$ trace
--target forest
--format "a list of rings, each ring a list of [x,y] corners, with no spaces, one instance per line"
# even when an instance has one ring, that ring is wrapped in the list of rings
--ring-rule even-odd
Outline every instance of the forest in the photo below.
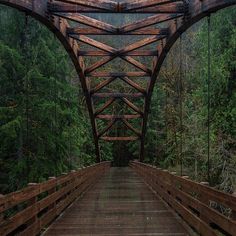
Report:
[[[66,51],[56,37],[44,26],[32,18],[8,7],[0,6],[0,13],[0,118],[0,193],[8,193],[22,188],[31,182],[43,182],[50,176],[58,176],[66,172],[96,163],[95,151],[90,122],[85,100],[78,77],[77,73]],[[199,22],[182,35],[171,50],[162,68],[154,90],[151,106],[145,143],[145,162],[154,165],[189,176],[196,181],[207,181],[210,173],[210,185],[227,192],[234,192],[236,187],[236,31],[236,7],[219,11],[211,16],[211,27],[209,32],[207,18]],[[102,160],[112,160],[115,165],[126,165],[128,161],[139,158],[139,142],[117,142],[109,143],[101,140],[100,144]],[[208,81],[209,60],[208,55],[208,32],[211,37],[211,81]],[[119,22],[108,15],[107,21]],[[117,82],[113,86],[123,87],[125,84]],[[112,109],[121,110],[119,104]],[[117,130],[111,130],[117,133],[123,131]],[[114,63],[113,67],[121,66]],[[116,43],[113,38],[110,43]]]

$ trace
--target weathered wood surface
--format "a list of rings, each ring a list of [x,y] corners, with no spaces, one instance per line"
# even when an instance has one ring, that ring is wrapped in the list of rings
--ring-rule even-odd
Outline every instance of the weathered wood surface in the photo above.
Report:
[[[162,200],[151,192],[138,175],[134,173],[131,168],[111,168],[109,172],[91,189],[81,199],[77,201],[69,208],[49,227],[43,236],[53,236],[78,235],[82,236],[95,235],[99,236],[103,235],[120,235],[124,236],[139,235],[143,236],[148,235],[156,236],[160,235],[165,236],[186,236],[188,234],[178,219],[162,201]]]
[[[13,235],[23,235],[27,236],[32,235],[36,235],[59,215],[67,207],[77,198],[81,195],[105,173],[110,166],[110,162],[103,162],[103,163],[94,165],[83,169],[66,174],[57,178],[51,178],[46,182],[38,184],[31,184],[23,190],[11,193],[0,197],[0,236]]]
[[[154,167],[137,162],[132,162],[131,167],[144,178],[147,184],[167,202],[177,213],[181,215],[184,220],[200,234],[204,236],[231,235],[235,235],[236,229],[236,222],[234,216],[234,212],[236,212],[236,197],[232,195],[218,191],[205,185],[194,182],[186,178],[173,175],[167,171],[164,171]],[[222,209],[226,210],[231,214],[224,215]]]

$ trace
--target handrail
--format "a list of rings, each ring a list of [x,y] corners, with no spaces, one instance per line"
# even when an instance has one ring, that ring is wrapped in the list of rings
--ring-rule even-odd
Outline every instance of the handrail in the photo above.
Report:
[[[110,166],[110,162],[103,162],[79,170],[68,173],[56,178],[52,176],[48,181],[37,184],[29,184],[29,186],[19,191],[4,195],[0,195],[0,236],[10,235],[37,235],[68,207],[75,200],[80,196],[108,170]]]
[[[166,170],[162,170],[153,166],[137,162],[131,162],[130,165],[136,172],[142,176],[151,189],[155,192],[177,212],[183,219],[186,222],[198,233],[204,236],[231,235],[235,235],[236,229],[236,197],[232,195],[219,191],[210,187],[176,175],[172,174]],[[228,215],[223,214],[219,209],[220,208],[227,209],[229,213]]]

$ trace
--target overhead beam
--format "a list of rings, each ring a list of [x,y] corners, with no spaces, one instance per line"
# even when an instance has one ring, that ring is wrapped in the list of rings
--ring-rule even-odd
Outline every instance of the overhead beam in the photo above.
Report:
[[[107,127],[104,128],[103,131],[102,131],[98,134],[98,138],[99,138],[103,135],[109,130],[110,130],[110,129],[117,121],[117,119],[115,119],[111,121],[107,126]]]
[[[115,32],[110,32],[94,28],[86,28],[78,27],[70,28],[70,26],[67,30],[67,33],[70,35],[74,34],[83,35],[167,35],[168,33],[168,29],[166,28],[156,28],[152,27],[144,29],[140,29],[129,32],[122,32],[118,30]]]
[[[131,14],[135,13],[144,14],[151,13],[160,14],[179,13],[183,13],[185,12],[185,8],[183,3],[181,2],[175,2],[167,4],[157,5],[151,6],[149,7],[132,9],[130,10],[120,8],[122,7],[112,9],[110,10],[95,8],[90,7],[76,4],[57,2],[51,2],[53,3],[49,3],[49,11],[53,13],[67,12],[68,13],[119,13],[123,14],[121,13],[127,14],[127,13]]]
[[[99,138],[105,141],[135,141],[139,139],[139,137],[132,136],[128,137],[113,137],[108,136],[104,137],[101,137]]]
[[[113,11],[117,9],[118,4],[116,2],[108,0],[75,0],[57,0],[58,2],[67,3],[78,5],[84,6],[90,8],[98,9],[100,10]]]
[[[152,70],[148,68],[143,64],[140,62],[129,56],[121,56],[121,58],[130,64],[146,73],[148,73],[151,77],[152,71]]]
[[[116,57],[114,56],[107,56],[109,57],[105,57],[95,63],[87,68],[86,68],[84,72],[85,74],[86,75],[98,69],[111,61]]]
[[[131,72],[110,72],[104,71],[106,72],[93,72],[88,75],[91,77],[99,77],[103,78],[108,77],[127,77],[125,76],[130,77],[146,77],[150,78],[150,75],[148,73],[139,71]]]
[[[127,120],[123,119],[122,120],[122,121],[128,129],[135,133],[139,138],[141,135],[141,131],[138,130],[133,127]]]
[[[141,9],[157,6],[158,6],[175,2],[182,1],[180,0],[135,0],[137,1],[133,1],[125,2],[121,3],[121,9],[124,11],[129,11]]]
[[[65,18],[65,19],[69,20],[85,25],[92,27],[96,29],[111,33],[113,33],[117,31],[117,28],[111,25],[101,21],[95,19],[84,15],[79,14],[67,13],[54,13],[54,15]]]
[[[109,99],[103,106],[102,105],[99,109],[98,108],[94,114],[95,117],[101,113],[109,107],[116,99],[114,98]]]
[[[182,14],[186,12],[186,8],[185,4],[181,1],[179,2],[175,2],[167,4],[158,5],[142,8],[133,9],[129,10],[125,10],[122,12],[126,13],[128,12],[129,14],[136,13],[142,14],[143,13],[147,13],[164,14],[171,14],[176,13]]]
[[[103,88],[107,86],[115,80],[117,78],[112,77],[108,79],[107,79],[99,84],[93,89],[90,90],[90,94],[93,94],[99,91]]]
[[[117,52],[117,50],[112,47],[108,46],[108,45],[98,41],[90,38],[86,36],[82,35],[71,35],[71,37],[79,41],[94,47],[106,52],[113,53],[113,54]]]
[[[182,14],[165,14],[163,15],[157,15],[151,16],[141,20],[137,21],[133,23],[127,24],[123,26],[119,29],[122,32],[129,32],[143,28],[157,24],[161,23],[178,18],[182,16]]]
[[[122,115],[115,115],[103,114],[105,115],[99,114],[101,115],[97,115],[96,118],[99,119],[109,120],[116,119],[125,119],[127,120],[132,119],[136,119],[141,118],[141,115],[139,114]]]
[[[102,57],[106,56],[110,56],[113,54],[104,51],[96,50],[79,50],[78,52],[78,56],[91,57],[97,57],[101,56]],[[126,56],[138,57],[143,56],[147,57],[158,56],[158,50],[141,50],[137,51],[133,51],[125,53],[123,54]]]
[[[146,90],[132,80],[131,80],[127,77],[120,77],[121,81],[122,80],[133,88],[140,92],[144,94],[146,94]]]
[[[142,93],[96,93],[92,94],[92,97],[95,98],[137,98],[144,97],[144,94]]]
[[[157,36],[152,36],[138,41],[127,46],[123,48],[118,51],[119,53],[119,55],[124,55],[126,53],[131,52],[135,50],[149,45],[162,39],[166,37],[167,36],[159,35],[155,35]]]
[[[126,98],[122,98],[122,101],[129,107],[134,111],[138,113],[142,116],[143,116],[143,113],[139,108]]]

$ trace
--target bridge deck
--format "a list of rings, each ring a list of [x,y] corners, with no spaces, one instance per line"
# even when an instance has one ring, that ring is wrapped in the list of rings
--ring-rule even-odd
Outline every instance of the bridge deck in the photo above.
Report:
[[[44,234],[44,236],[51,236],[55,235],[60,236],[78,235],[82,236],[89,235],[94,235],[98,236],[105,235],[122,235],[126,236],[133,235],[172,236],[183,236],[188,234],[178,219],[166,205],[151,192],[139,176],[130,168],[113,168],[94,186],[80,199],[79,199],[64,212],[49,228]]]

